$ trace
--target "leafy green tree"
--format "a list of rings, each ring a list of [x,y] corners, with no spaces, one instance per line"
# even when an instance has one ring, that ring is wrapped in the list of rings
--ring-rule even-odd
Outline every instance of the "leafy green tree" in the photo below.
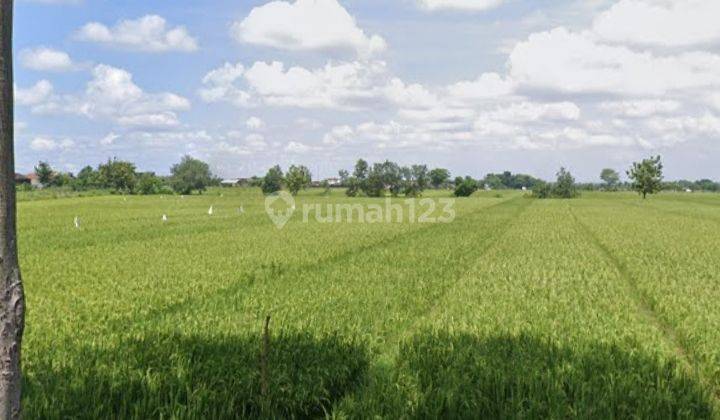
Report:
[[[553,196],[560,198],[574,198],[579,195],[575,184],[575,180],[571,173],[563,167],[561,167],[557,174],[557,180],[554,186],[553,191]]]
[[[618,172],[610,168],[606,168],[601,171],[600,179],[604,181],[608,190],[613,191],[616,189],[618,184],[620,180],[620,176]]]
[[[717,183],[709,179],[702,179],[694,182],[695,188],[696,188],[703,191],[710,191],[715,192],[719,190],[720,190],[720,185]]]
[[[283,172],[279,165],[277,165],[269,169],[263,180],[261,188],[264,194],[272,194],[281,190],[284,181]]]
[[[403,179],[403,191],[406,196],[411,197],[420,196],[427,187],[430,181],[430,178],[428,174],[428,169],[426,165],[414,165],[411,167],[403,167],[401,171]]]
[[[360,193],[361,189],[361,183],[357,178],[353,176],[348,178],[345,184],[346,188],[346,195],[349,197],[356,197]]]
[[[433,187],[437,189],[445,185],[450,179],[450,173],[447,169],[441,168],[434,168],[429,173],[430,182]]]
[[[504,186],[501,178],[496,174],[488,174],[483,181],[484,182],[482,183],[487,185],[492,189],[496,190],[497,189],[502,189]]]
[[[44,186],[50,186],[55,173],[54,171],[48,162],[40,161],[34,169],[35,173],[38,177],[38,181]]]
[[[504,188],[511,189],[516,189],[527,188],[531,189],[538,183],[542,181],[527,174],[513,174],[509,171],[506,171],[500,174],[492,174],[494,173],[487,174],[482,183],[487,185],[493,189],[500,189]]]
[[[360,181],[360,187],[366,196],[370,197],[378,197],[382,196],[385,190],[385,182],[384,184],[382,169],[381,164],[375,163],[373,167],[368,174],[367,179]]]
[[[131,193],[134,189],[136,181],[135,165],[130,162],[118,160],[114,158],[99,166],[98,169],[100,183],[107,188],[111,188],[118,192],[124,192]]]
[[[662,189],[663,171],[663,165],[661,161],[661,157],[659,155],[655,157],[651,157],[640,162],[634,162],[632,167],[626,172],[632,183],[632,188],[640,194],[641,194],[644,200],[648,194],[653,194],[658,192]]]
[[[297,166],[293,165],[289,168],[285,178],[285,183],[288,189],[292,195],[296,195],[301,190],[306,188],[311,185],[312,179],[311,174],[308,168],[304,166]]]
[[[340,182],[342,186],[347,186],[348,181],[350,177],[350,176],[348,171],[343,169],[344,170],[340,170],[338,174],[339,176]]]
[[[353,175],[358,181],[363,181],[367,178],[369,170],[369,165],[364,159],[359,159],[356,163],[354,170]]]
[[[98,172],[88,165],[81,169],[76,178],[72,187],[76,190],[86,190],[99,187],[100,182]]]
[[[541,199],[545,199],[553,197],[553,185],[546,182],[542,181],[535,184],[532,191],[532,196]]]
[[[137,181],[137,185],[136,189],[137,193],[144,195],[152,195],[161,193],[163,189],[164,184],[162,179],[151,172],[147,172],[139,175]]]
[[[393,197],[399,196],[403,189],[403,179],[400,166],[397,163],[387,160],[380,164],[373,164],[373,172],[375,172],[375,176],[379,176],[381,183],[376,185],[380,189],[379,193],[372,196],[381,196],[385,189],[388,189]]]
[[[356,162],[352,176],[349,176],[348,172],[343,170],[339,174],[342,180],[345,177],[343,184],[346,188],[346,195],[350,197],[358,196],[361,191],[365,191],[367,187],[367,180],[369,173],[369,165],[364,159],[360,159]]]
[[[176,193],[183,194],[190,194],[196,190],[201,193],[209,186],[213,183],[214,179],[208,164],[202,161],[187,155],[182,158],[181,162],[172,166],[170,182],[172,188]]]
[[[467,175],[465,178],[459,177],[455,178],[455,186],[454,195],[457,197],[468,197],[472,195],[478,189],[478,185],[477,181]]]
[[[74,178],[71,173],[55,173],[51,180],[50,185],[56,187],[60,187],[69,186],[73,184]]]

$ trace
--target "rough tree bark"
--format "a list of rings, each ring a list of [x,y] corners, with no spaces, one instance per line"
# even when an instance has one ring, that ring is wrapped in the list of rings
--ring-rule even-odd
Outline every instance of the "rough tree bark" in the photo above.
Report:
[[[0,419],[20,419],[21,383],[21,367],[20,362],[22,337],[24,328],[25,301],[18,261],[16,235],[16,201],[14,163],[14,98],[12,40],[13,24],[13,0],[0,0]]]

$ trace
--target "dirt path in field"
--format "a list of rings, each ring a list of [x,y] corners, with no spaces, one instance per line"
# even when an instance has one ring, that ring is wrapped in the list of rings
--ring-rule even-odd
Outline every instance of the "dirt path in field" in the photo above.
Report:
[[[696,360],[691,349],[684,345],[676,328],[664,320],[653,306],[647,294],[639,288],[636,281],[623,261],[613,253],[591,229],[584,223],[580,219],[569,205],[568,211],[580,230],[599,251],[618,273],[624,282],[629,294],[636,303],[639,315],[650,325],[659,330],[666,341],[674,351],[674,353],[681,365],[688,375],[695,375],[707,389],[712,389],[711,381],[703,375],[701,370],[695,367]],[[711,394],[715,411],[720,414],[720,397],[717,390],[712,390]]]

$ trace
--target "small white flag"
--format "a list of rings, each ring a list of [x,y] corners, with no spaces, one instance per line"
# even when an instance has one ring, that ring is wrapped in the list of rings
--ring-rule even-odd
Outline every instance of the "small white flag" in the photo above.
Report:
[[[167,215],[165,214],[162,215],[162,220],[163,222],[167,222],[168,220]]]
[[[80,220],[78,216],[77,215],[74,219],[74,225],[76,229],[79,229],[80,227]]]
[[[241,214],[244,214],[245,213],[244,208],[242,205],[238,208],[238,212]]]
[[[210,207],[208,211],[208,215],[212,216],[214,212],[213,206],[210,206]]]

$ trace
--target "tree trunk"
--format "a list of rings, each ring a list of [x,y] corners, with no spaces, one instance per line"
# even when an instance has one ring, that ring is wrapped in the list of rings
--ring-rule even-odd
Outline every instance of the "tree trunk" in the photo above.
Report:
[[[14,163],[14,105],[13,62],[12,48],[13,0],[0,0],[0,419],[13,419],[20,418],[21,386],[21,344],[24,327],[25,302],[18,261],[16,234],[16,201]]]

